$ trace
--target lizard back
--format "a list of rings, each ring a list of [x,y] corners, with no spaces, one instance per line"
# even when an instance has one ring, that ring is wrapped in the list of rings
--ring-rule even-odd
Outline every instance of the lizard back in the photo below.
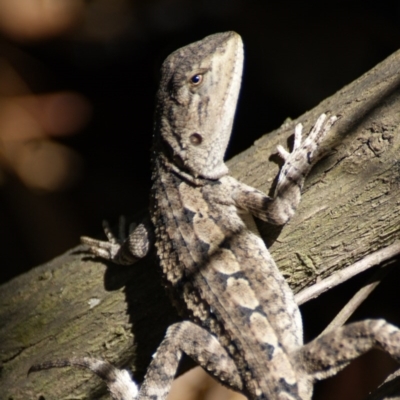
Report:
[[[235,182],[233,178],[225,177],[215,181],[203,181],[200,185],[196,185],[170,170],[160,161],[155,164],[157,171],[153,187],[152,221],[155,227],[156,246],[162,270],[175,305],[193,320],[214,334],[235,360],[251,396],[258,398],[278,399],[276,391],[290,394],[290,399],[297,399],[297,377],[286,354],[302,345],[300,314],[290,290],[261,239],[248,229],[229,194]],[[285,376],[265,373],[272,369],[285,372]]]

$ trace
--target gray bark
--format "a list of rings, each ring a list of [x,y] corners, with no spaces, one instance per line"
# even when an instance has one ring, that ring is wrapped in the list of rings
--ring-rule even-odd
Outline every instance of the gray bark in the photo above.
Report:
[[[273,154],[278,143],[285,144],[297,122],[303,122],[306,133],[321,112],[327,112],[342,115],[325,144],[326,156],[315,167],[307,179],[301,204],[294,218],[282,229],[272,228],[263,223],[259,225],[277,263],[295,291],[313,283],[317,277],[325,277],[375,251],[400,239],[400,112],[400,52],[397,52],[366,74],[296,120],[288,122],[276,131],[262,137],[252,147],[232,159],[228,164],[233,175],[242,181],[264,191],[268,191],[278,170]],[[27,376],[28,369],[34,363],[66,357],[84,355],[104,358],[118,366],[128,366],[139,380],[168,325],[177,319],[162,289],[155,261],[150,257],[131,268],[115,266],[90,257],[79,247],[42,266],[38,267],[0,287],[0,353],[2,366],[0,378],[2,398],[11,399],[62,399],[99,398],[104,391],[103,383],[89,372],[72,369],[52,370]]]

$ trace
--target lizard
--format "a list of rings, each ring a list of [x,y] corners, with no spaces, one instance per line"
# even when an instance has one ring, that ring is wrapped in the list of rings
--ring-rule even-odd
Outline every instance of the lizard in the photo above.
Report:
[[[293,215],[299,203],[304,180],[319,157],[319,147],[338,117],[321,114],[306,139],[302,139],[302,124],[295,125],[293,150],[289,152],[279,145],[278,152],[284,161],[272,197],[233,178],[224,162],[224,155],[230,138],[241,82],[244,55],[241,37],[235,31],[212,35],[175,51],[163,62],[156,100],[152,154],[152,185],[149,211],[150,217],[130,229],[128,235],[115,236],[106,222],[104,228],[108,242],[85,237],[81,240],[93,254],[122,265],[129,265],[144,257],[155,246],[166,288],[173,303],[186,319],[169,327],[148,368],[144,381],[140,387],[125,369],[118,369],[106,361],[85,357],[46,362],[32,366],[30,371],[71,365],[88,368],[104,379],[113,398],[117,400],[163,400],[167,396],[183,353],[188,355],[221,383],[244,394],[248,399],[269,400],[311,400],[314,382],[334,375],[352,360],[373,347],[385,350],[400,363],[400,330],[384,320],[367,320],[350,324],[320,336],[307,344],[303,343],[302,323],[300,313],[292,292],[256,230],[252,216],[276,225],[285,224]],[[120,232],[125,230],[121,222]]]

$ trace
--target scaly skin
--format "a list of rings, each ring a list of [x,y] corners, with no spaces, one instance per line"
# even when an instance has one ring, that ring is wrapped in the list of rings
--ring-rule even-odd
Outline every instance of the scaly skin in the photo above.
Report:
[[[293,214],[300,200],[304,180],[318,156],[318,147],[337,118],[322,114],[306,139],[302,140],[302,126],[297,124],[293,151],[289,153],[279,146],[278,151],[285,161],[278,178],[275,194],[271,197],[232,178],[223,159],[230,136],[242,76],[243,48],[240,36],[232,31],[209,36],[176,51],[164,61],[156,103],[152,157],[153,168],[150,210],[150,221],[144,221],[131,231],[128,237],[115,238],[106,225],[105,229],[109,242],[104,242],[88,238],[82,238],[93,254],[124,264],[131,264],[146,255],[151,245],[155,245],[168,292],[179,311],[190,319],[171,326],[152,361],[140,390],[124,370],[119,370],[104,362],[89,358],[54,361],[32,367],[32,371],[54,367],[73,365],[91,369],[105,380],[114,399],[162,400],[166,399],[183,351],[222,383],[245,394],[249,399],[288,400],[311,400],[313,383],[339,371],[352,359],[374,347],[382,348],[399,361],[400,347],[400,331],[384,321],[369,320],[349,325],[303,346],[301,317],[292,292],[275,264],[264,243],[248,223],[250,215],[275,224],[285,224]]]

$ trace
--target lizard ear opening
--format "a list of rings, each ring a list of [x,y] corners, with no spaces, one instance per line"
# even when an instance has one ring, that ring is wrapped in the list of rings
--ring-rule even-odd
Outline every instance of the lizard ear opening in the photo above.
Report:
[[[194,133],[190,135],[190,143],[195,146],[197,146],[201,144],[203,140],[203,138],[201,134],[197,133]]]

